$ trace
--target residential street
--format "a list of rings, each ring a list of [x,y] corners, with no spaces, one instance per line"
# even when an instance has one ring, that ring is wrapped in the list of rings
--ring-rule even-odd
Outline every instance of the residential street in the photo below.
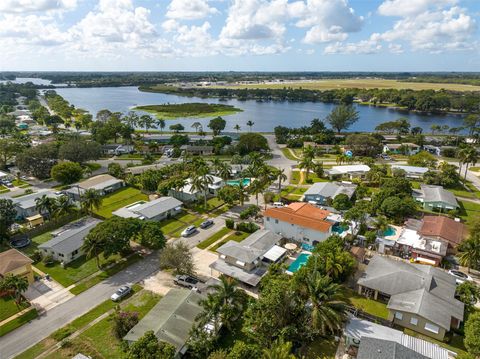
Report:
[[[155,252],[141,261],[136,263],[68,301],[54,308],[35,320],[0,338],[0,359],[9,359],[20,353],[48,336],[56,330],[64,326],[71,321],[87,312],[110,297],[119,286],[139,282],[158,270],[158,254]]]

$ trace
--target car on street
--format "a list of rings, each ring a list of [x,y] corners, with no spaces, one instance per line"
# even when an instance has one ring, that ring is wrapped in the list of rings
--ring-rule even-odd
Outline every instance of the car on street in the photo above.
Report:
[[[111,300],[114,301],[118,301],[122,299],[130,293],[132,289],[128,286],[121,286],[113,295],[112,293]]]
[[[199,282],[200,281],[191,276],[185,275],[177,275],[174,279],[174,283],[177,285],[185,287],[191,289],[196,289]]]
[[[448,273],[453,276],[455,277],[457,286],[458,285],[463,283],[466,281],[472,281],[473,279],[468,275],[460,271],[456,270],[449,270]]]
[[[210,219],[208,219],[206,220],[200,224],[200,228],[205,229],[213,225],[214,223],[214,221]]]
[[[187,237],[191,235],[197,231],[196,227],[192,225],[192,226],[187,227],[186,229],[181,232],[181,236],[183,237]]]

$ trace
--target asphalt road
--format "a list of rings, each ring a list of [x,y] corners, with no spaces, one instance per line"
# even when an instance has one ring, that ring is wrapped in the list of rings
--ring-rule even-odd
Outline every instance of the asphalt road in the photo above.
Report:
[[[139,282],[158,270],[158,254],[155,252],[144,259],[134,264],[127,268],[68,301],[48,311],[43,315],[0,338],[0,359],[7,359],[12,358],[48,336],[52,333],[90,310],[102,302],[108,299],[119,286]]]

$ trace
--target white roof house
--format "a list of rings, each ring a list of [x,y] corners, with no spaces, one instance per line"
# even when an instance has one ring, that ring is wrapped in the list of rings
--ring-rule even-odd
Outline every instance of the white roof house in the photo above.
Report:
[[[1,171],[0,172],[0,179],[6,178],[7,177],[11,175],[5,172]]]
[[[405,171],[407,177],[414,178],[419,178],[423,176],[429,169],[425,167],[410,166],[404,165],[397,165],[395,164],[391,166],[392,171],[394,169],[399,169]]]
[[[180,212],[182,208],[182,202],[172,197],[161,197],[149,202],[140,201],[121,208],[111,213],[114,215],[125,218],[135,218],[151,220],[159,220],[169,216],[170,215],[174,215]]]
[[[330,177],[333,176],[347,176],[351,178],[364,176],[366,173],[370,171],[370,167],[367,165],[345,165],[341,166],[334,166],[330,169],[325,170],[325,171]]]

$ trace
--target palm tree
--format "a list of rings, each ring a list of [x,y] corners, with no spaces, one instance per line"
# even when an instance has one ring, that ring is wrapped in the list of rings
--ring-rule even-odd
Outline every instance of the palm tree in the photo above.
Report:
[[[237,133],[238,134],[241,129],[242,128],[238,125],[240,124],[236,124],[234,127],[234,131],[235,129]]]
[[[166,124],[164,119],[156,119],[155,121],[155,125],[159,127],[163,133],[164,127],[165,129]]]
[[[477,268],[480,262],[480,235],[477,233],[469,235],[471,236],[465,240],[459,245],[458,249],[459,253],[458,252],[459,263],[463,266],[467,267],[469,273],[471,268]]]
[[[262,193],[264,201],[264,205],[265,211],[267,208],[267,203],[268,203],[272,202],[275,197],[275,194],[273,192],[267,191]]]
[[[2,282],[2,290],[13,291],[14,296],[16,304],[19,305],[22,301],[23,298],[22,295],[28,288],[29,284],[27,279],[23,277],[11,275],[7,275]]]
[[[278,339],[268,348],[264,348],[262,352],[262,359],[296,359],[295,355],[291,353],[292,349],[292,342],[286,342],[282,339]]]
[[[93,189],[87,189],[81,197],[81,201],[83,208],[85,208],[91,215],[93,212],[94,208],[98,210],[100,208],[102,201],[100,194],[97,190]]]
[[[237,280],[231,277],[228,277],[222,274],[219,278],[220,283],[208,287],[216,292],[213,294],[220,306],[220,314],[222,323],[226,325],[230,330],[234,320],[240,316],[246,304],[246,295],[244,291],[238,288],[237,284],[238,284]]]
[[[232,167],[226,162],[222,162],[219,168],[218,169],[218,176],[224,180],[224,181],[228,179],[231,175]]]
[[[244,184],[244,180],[246,180],[242,177],[239,181],[239,183],[237,187],[238,194],[240,202],[240,205],[243,206],[246,199],[247,201],[248,199],[248,191]]]
[[[346,305],[341,296],[341,288],[339,284],[333,283],[330,277],[321,275],[316,271],[310,274],[306,279],[306,288],[308,295],[311,308],[310,316],[311,320],[311,324],[314,329],[319,331],[320,335],[332,334],[342,328],[342,323],[346,316]]]
[[[250,133],[254,124],[254,122],[250,120],[249,121],[248,120],[246,124],[249,128]]]
[[[154,118],[151,117],[153,116],[147,115],[143,115],[139,118],[138,123],[138,125],[145,128],[145,132],[148,134],[149,129],[153,126],[155,122]]]
[[[253,152],[248,155],[250,162],[250,166],[253,167],[254,170],[258,170],[261,167],[265,165],[265,162],[263,157],[262,154],[261,154],[257,152]]]
[[[68,196],[63,195],[57,199],[57,205],[54,213],[56,217],[61,217],[69,214],[74,210],[75,206],[70,200]]]
[[[207,207],[207,196],[208,188],[213,182],[213,178],[208,172],[208,167],[204,166],[198,168],[197,175],[192,179],[191,186],[192,190],[195,191],[203,192],[204,196],[204,205],[206,209]]]
[[[266,186],[264,182],[258,179],[257,179],[250,183],[249,187],[249,191],[250,193],[255,195],[256,200],[256,204],[258,207],[258,200],[259,194],[263,192]]]
[[[95,257],[97,268],[101,269],[99,258],[100,253],[103,251],[103,242],[100,237],[93,232],[90,232],[85,238],[82,246],[82,250],[85,252],[87,259]]]
[[[202,128],[202,127],[201,123],[197,122],[195,122],[190,126],[193,128],[195,128],[195,132],[198,132],[198,129],[201,128]]]
[[[206,299],[202,300],[200,304],[204,310],[198,314],[195,320],[200,323],[205,324],[213,321],[215,328],[214,332],[217,333],[220,328],[219,327],[221,322],[220,317],[220,311],[221,307],[218,299],[213,293],[209,293]]]
[[[464,181],[465,183],[467,177],[468,167],[471,165],[475,165],[478,161],[479,158],[476,149],[472,146],[467,146],[458,151],[458,155],[460,162],[461,163],[465,164]]]
[[[309,175],[310,169],[314,168],[315,162],[313,161],[313,157],[308,156],[304,156],[298,165],[299,168],[305,170],[306,174],[305,175],[305,179],[307,182]]]
[[[278,181],[278,193],[281,193],[282,186],[281,185],[282,181],[286,181],[288,178],[286,174],[285,173],[285,169],[283,168],[279,168],[276,174]]]
[[[379,235],[383,236],[384,234],[387,230],[389,226],[389,224],[387,218],[384,216],[378,216],[375,221],[374,226],[375,229]]]
[[[56,207],[56,199],[51,197],[49,197],[45,194],[35,199],[35,207],[36,209],[39,213],[46,212],[48,213],[49,218],[52,218],[52,215]]]

